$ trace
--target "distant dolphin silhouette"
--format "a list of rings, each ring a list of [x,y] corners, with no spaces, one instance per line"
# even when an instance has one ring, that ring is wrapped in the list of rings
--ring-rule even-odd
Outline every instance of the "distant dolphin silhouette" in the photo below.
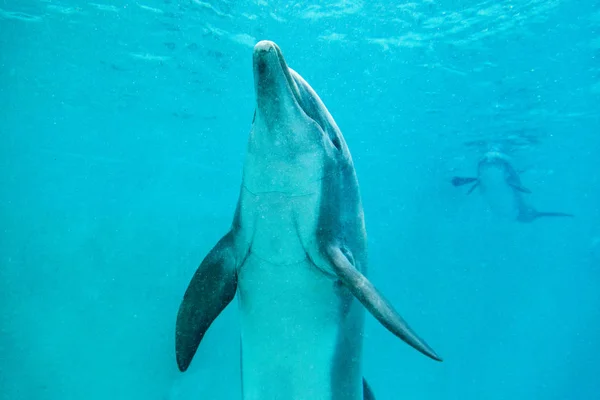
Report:
[[[467,194],[471,193],[478,187],[493,210],[519,222],[528,223],[542,217],[573,217],[572,214],[557,212],[541,212],[534,209],[525,199],[524,195],[532,192],[522,185],[519,174],[511,164],[508,156],[500,151],[492,150],[484,155],[478,164],[478,174],[476,178],[454,176],[451,182],[455,186],[462,186],[470,183],[474,183]]]

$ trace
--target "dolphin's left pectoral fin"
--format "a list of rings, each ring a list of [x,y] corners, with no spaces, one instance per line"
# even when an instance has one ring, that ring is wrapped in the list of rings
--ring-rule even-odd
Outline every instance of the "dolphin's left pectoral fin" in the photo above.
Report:
[[[351,292],[367,309],[374,317],[392,333],[417,350],[429,357],[438,361],[443,361],[431,347],[414,332],[393,307],[379,292],[375,287],[359,270],[355,268],[352,262],[342,249],[338,247],[330,247],[327,251],[330,263],[338,277]]]
[[[187,370],[198,347],[204,335],[212,323],[231,301],[234,297],[237,289],[236,261],[233,236],[230,232],[218,242],[204,259],[191,280],[179,308],[176,324],[176,355],[178,367],[182,372]]]

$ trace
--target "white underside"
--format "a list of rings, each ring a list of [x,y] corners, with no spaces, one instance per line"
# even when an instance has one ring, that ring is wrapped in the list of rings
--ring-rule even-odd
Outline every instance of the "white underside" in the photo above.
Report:
[[[493,213],[506,218],[515,219],[518,215],[519,211],[516,194],[514,193],[514,189],[507,184],[504,172],[501,168],[490,167],[481,170],[479,178],[482,192],[488,205]]]
[[[275,192],[257,195],[243,190],[241,212],[242,230],[252,243],[250,254],[239,271],[238,288],[241,320],[242,374],[244,400],[290,400],[299,399],[322,400],[362,400],[361,341],[364,310],[356,300],[348,296],[348,292],[315,266],[307,257],[306,249],[314,245],[312,240],[316,228],[321,184],[315,181],[312,187],[307,186],[302,195],[293,196]],[[340,333],[346,338],[341,347],[344,357],[340,357],[338,350]],[[350,312],[343,312],[342,300],[350,301]]]

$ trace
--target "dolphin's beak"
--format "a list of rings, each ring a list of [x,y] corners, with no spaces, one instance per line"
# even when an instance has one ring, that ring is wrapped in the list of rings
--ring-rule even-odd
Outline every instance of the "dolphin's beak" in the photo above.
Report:
[[[278,46],[273,42],[264,40],[257,43],[254,48],[253,57],[253,66],[256,96],[259,112],[278,103],[290,102],[295,103],[296,107],[300,105],[300,94],[297,86],[290,73],[282,53]]]

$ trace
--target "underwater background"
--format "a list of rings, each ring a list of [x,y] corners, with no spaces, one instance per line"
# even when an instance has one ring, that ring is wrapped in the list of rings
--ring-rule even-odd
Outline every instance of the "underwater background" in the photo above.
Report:
[[[337,2],[201,0],[84,1],[0,0],[0,399],[240,399],[238,304],[232,304],[210,329],[187,373],[178,372],[174,354],[174,323],[181,297],[200,261],[231,224],[254,106],[251,47],[262,38],[276,41],[290,66],[302,75],[320,95],[343,132],[355,162],[365,208],[370,254],[370,279],[445,360],[435,364],[398,340],[368,315],[366,319],[364,373],[379,399],[600,399],[600,25],[600,2],[595,0],[425,1],[409,2],[342,0]],[[575,218],[544,218],[525,224],[492,213],[481,194],[450,185],[452,176],[475,176],[479,158],[492,147],[511,155],[530,194],[526,198],[540,210],[570,212]]]

